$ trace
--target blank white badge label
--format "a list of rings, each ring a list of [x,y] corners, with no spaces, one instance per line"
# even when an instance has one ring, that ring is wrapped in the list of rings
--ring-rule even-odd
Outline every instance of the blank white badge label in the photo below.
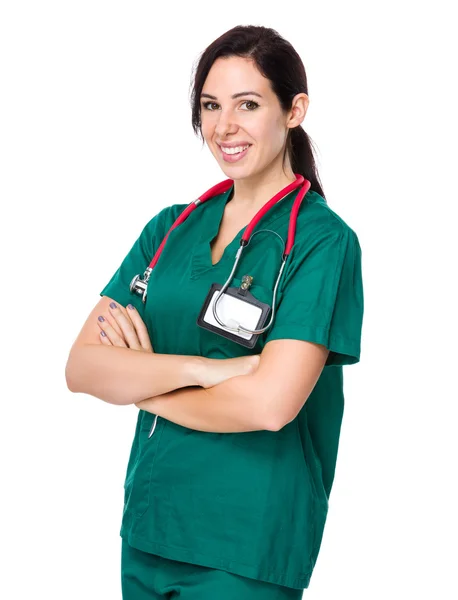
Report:
[[[262,309],[238,298],[229,295],[224,293],[219,300],[217,306],[217,313],[218,317],[222,322],[228,323],[232,318],[246,328],[254,331],[262,313]],[[253,334],[240,331],[238,332],[222,326],[216,321],[213,315],[213,306],[220,290],[215,291],[204,315],[204,321],[220,329],[231,333],[247,340],[251,339]]]

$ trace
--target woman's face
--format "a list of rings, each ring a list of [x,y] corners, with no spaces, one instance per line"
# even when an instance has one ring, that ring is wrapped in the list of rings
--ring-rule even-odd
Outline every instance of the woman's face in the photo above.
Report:
[[[205,81],[200,99],[201,107],[201,128],[204,139],[226,176],[232,179],[240,179],[254,175],[268,168],[279,156],[281,161],[289,127],[298,125],[305,115],[307,94],[298,94],[293,101],[293,108],[298,98],[299,111],[292,108],[288,114],[283,114],[278,99],[271,89],[269,81],[261,75],[250,59],[238,57],[217,58],[213,64]],[[247,150],[239,154],[224,155],[219,143],[241,146],[251,145]],[[251,92],[234,98],[232,96],[243,92]]]

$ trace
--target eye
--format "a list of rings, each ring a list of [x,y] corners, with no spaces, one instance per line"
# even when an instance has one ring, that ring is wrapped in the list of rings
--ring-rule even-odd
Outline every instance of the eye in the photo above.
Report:
[[[244,101],[243,104],[250,104],[254,106],[255,107],[251,110],[254,110],[259,107],[259,104],[257,102],[250,100],[246,100],[248,101]]]
[[[259,107],[259,104],[256,102],[251,100],[247,100],[242,103],[243,104],[250,104],[254,106],[254,108],[248,110],[248,111],[252,111]],[[201,105],[207,110],[212,111],[215,109],[211,109],[207,106],[211,105],[214,105],[219,106],[217,103],[210,101],[209,102],[205,102]]]
[[[205,102],[201,105],[205,108],[204,109],[213,111],[213,109],[208,108],[208,105],[214,104],[212,105],[216,104],[216,103],[209,101],[210,102]]]

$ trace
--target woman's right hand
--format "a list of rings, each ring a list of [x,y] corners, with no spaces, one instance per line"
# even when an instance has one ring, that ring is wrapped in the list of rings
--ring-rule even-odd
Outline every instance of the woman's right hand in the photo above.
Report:
[[[227,359],[212,359],[201,357],[201,367],[198,376],[198,385],[204,388],[212,387],[226,380],[235,376],[250,374],[258,368],[260,361],[260,355],[245,356]]]

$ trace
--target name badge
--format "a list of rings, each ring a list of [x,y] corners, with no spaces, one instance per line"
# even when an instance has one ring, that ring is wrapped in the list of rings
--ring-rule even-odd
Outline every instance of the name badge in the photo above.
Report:
[[[216,309],[218,317],[223,323],[232,327],[238,324],[248,329],[253,330],[261,329],[267,321],[271,309],[269,305],[256,299],[248,289],[251,284],[252,276],[243,276],[241,287],[228,287],[219,300]],[[213,316],[213,306],[220,290],[223,288],[223,284],[213,283],[207,295],[197,320],[197,325],[211,331],[248,348],[254,347],[260,334],[255,334],[242,331],[234,331],[219,324]]]

